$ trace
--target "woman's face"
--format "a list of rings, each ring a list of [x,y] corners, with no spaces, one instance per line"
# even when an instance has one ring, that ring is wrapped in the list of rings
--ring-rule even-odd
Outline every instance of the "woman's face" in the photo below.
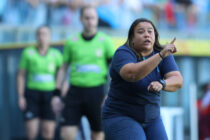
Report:
[[[153,26],[148,22],[141,22],[135,27],[134,31],[133,44],[134,49],[138,51],[139,52],[149,51],[153,50],[153,48],[155,40],[155,34]]]
[[[45,27],[42,27],[38,30],[37,35],[37,40],[40,45],[44,46],[48,46],[50,41],[50,32],[49,28]]]
[[[96,30],[97,28],[98,22],[98,18],[96,10],[93,8],[86,8],[83,12],[83,14],[81,18],[82,23],[85,31],[91,32]]]

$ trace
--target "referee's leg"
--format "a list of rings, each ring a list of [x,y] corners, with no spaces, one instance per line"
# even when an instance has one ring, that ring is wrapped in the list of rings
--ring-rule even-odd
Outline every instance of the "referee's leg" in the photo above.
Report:
[[[39,121],[41,121],[37,118],[34,118],[30,120],[26,120],[25,122],[26,136],[28,140],[35,140],[38,134],[39,130]]]
[[[68,92],[65,98],[64,99],[64,103],[65,105],[63,110],[62,110],[60,122],[61,122],[61,139],[64,140],[75,140],[75,139],[77,135],[78,129],[79,123],[80,125],[80,120],[82,116],[81,103],[82,105],[81,89],[73,86],[72,85]]]
[[[91,129],[91,139],[94,140],[104,140],[104,133],[102,128],[101,117],[101,111],[102,103],[104,99],[104,85],[100,85],[100,86],[89,88],[86,89],[84,94],[85,96],[85,102],[84,111],[87,118],[88,118]]]
[[[45,140],[53,140],[54,139],[56,124],[56,122],[52,120],[42,120],[41,123],[41,128],[42,126],[41,132],[42,130],[41,134],[42,132],[42,138]]]
[[[27,104],[26,110],[24,112],[25,127],[26,131],[26,136],[28,140],[35,140],[38,135],[39,131],[39,125],[40,121],[39,116],[39,104],[38,106],[39,98],[40,95],[37,90],[33,90],[27,89],[25,91],[25,96]]]
[[[40,113],[41,124],[41,128],[42,138],[45,140],[52,140],[54,139],[56,124],[55,115],[52,109],[51,103],[51,99],[53,94],[51,91],[47,92],[49,91],[44,92],[46,91],[40,91],[40,93],[42,98],[42,102],[39,103]]]

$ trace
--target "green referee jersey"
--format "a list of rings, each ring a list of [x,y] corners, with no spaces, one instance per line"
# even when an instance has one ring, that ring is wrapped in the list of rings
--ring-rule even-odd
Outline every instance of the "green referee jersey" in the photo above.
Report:
[[[113,55],[115,50],[114,48],[114,44],[110,37],[109,37],[103,33],[99,32],[94,36],[94,38],[90,40],[87,40],[83,39],[82,34],[77,34],[68,39],[65,45],[64,50],[64,62],[70,64],[71,71],[70,74],[70,83],[73,85],[83,87],[94,87],[106,83],[108,67],[107,63],[107,59],[111,59]]]
[[[57,50],[53,48],[49,48],[47,54],[44,56],[40,55],[36,47],[32,46],[25,49],[24,50],[22,54],[21,59],[19,64],[19,68],[25,70],[27,74],[27,88],[32,89],[46,91],[54,90],[55,88],[55,82],[56,72],[58,68],[62,65],[62,57],[61,53]]]

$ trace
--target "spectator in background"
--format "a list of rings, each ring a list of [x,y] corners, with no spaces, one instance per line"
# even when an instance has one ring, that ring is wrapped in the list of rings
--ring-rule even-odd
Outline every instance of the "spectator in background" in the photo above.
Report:
[[[142,6],[144,6],[142,1],[136,0],[129,1],[127,0],[123,0],[123,4],[121,9],[121,13],[125,16],[124,17],[122,20],[120,27],[121,29],[125,29],[127,30],[132,23],[137,17],[141,16],[141,14],[144,9],[143,9],[144,7]]]
[[[162,18],[162,14],[164,9],[165,2],[166,4],[165,0],[142,0],[142,4],[145,11],[146,11],[146,9],[150,11],[152,13],[152,17],[151,18],[153,19],[154,23],[158,25],[158,24],[162,24],[159,22],[163,19],[160,18]]]
[[[210,139],[210,83],[206,83],[202,88],[203,92],[203,96],[199,99],[197,103],[198,107],[198,116],[199,122],[198,120],[199,126],[199,140],[206,140],[207,138]]]
[[[55,120],[55,116],[52,110],[50,102],[52,95],[55,88],[55,78],[57,70],[62,64],[62,57],[61,53],[57,50],[50,47],[50,29],[46,26],[42,26],[37,29],[36,38],[37,36],[37,42],[36,46],[31,46],[25,49],[22,54],[20,62],[19,67],[17,78],[17,83],[18,101],[19,107],[24,113],[25,125],[26,131],[26,135],[28,140],[35,140],[39,131],[40,126],[41,124],[41,134],[43,139],[48,140],[52,140],[54,137],[54,133],[56,125]],[[24,79],[27,75],[27,81]],[[26,84],[26,89],[24,88]]]
[[[198,22],[197,27],[206,29],[207,28],[209,27],[210,23],[210,1],[208,0],[201,0],[203,1],[199,0],[201,1],[195,0],[193,0],[193,2],[197,7],[199,16],[197,16],[197,20]]]
[[[48,23],[49,25],[58,26],[67,26],[72,24],[73,20],[72,17],[73,19],[73,12],[71,8],[71,0],[49,0],[47,1],[48,7]]]
[[[57,80],[57,90],[55,90],[54,95],[55,95],[52,100],[52,104],[55,112],[57,112],[61,109],[62,105],[60,98],[61,94],[60,91],[62,84],[65,79],[66,72],[70,63],[71,72],[70,70],[70,82],[71,86],[67,94],[64,98],[64,108],[61,115],[61,136],[62,140],[75,140],[77,133],[81,117],[84,115],[88,118],[90,124],[91,130],[91,136],[92,140],[103,140],[104,136],[102,129],[101,122],[101,105],[104,98],[104,85],[107,79],[108,65],[114,53],[114,45],[110,37],[101,32],[97,32],[98,18],[96,10],[93,6],[88,5],[81,8],[80,15],[81,22],[83,26],[83,32],[75,35],[68,39],[65,45],[64,50],[64,64],[60,69],[58,73]]]
[[[174,5],[173,0],[168,0],[165,5],[164,7],[166,20],[168,23],[169,27],[175,27],[176,25],[176,20],[175,16]]]
[[[77,28],[80,28],[81,26],[79,20],[79,12],[80,8],[88,4],[96,7],[100,5],[102,5],[108,1],[110,0],[46,0],[48,1],[49,9],[50,25],[60,25],[73,26]]]
[[[123,20],[120,16],[121,12],[120,14],[120,9],[123,3],[123,0],[110,0],[108,1],[107,2],[107,3],[103,5],[99,5],[97,9],[97,12],[99,16],[99,26],[110,27],[115,29],[119,29],[120,27],[120,23],[124,21],[121,20]]]
[[[16,26],[21,24],[20,6],[20,2],[16,0],[6,0],[6,4],[4,8],[4,13],[2,19],[4,24],[9,25]],[[5,2],[2,3],[2,0],[0,3],[2,4]]]
[[[42,25],[47,24],[47,5],[46,0],[23,0],[22,4],[21,5],[21,10],[20,8],[21,14],[22,24],[25,25],[32,27],[30,26],[32,26],[36,28]]]
[[[193,2],[192,0],[175,0],[175,8],[176,16],[177,20],[176,18],[177,23],[176,23],[178,28],[181,29],[185,28],[189,29],[193,28],[196,24],[197,20],[197,7]]]
[[[101,26],[110,27],[114,29],[127,29],[131,23],[136,17],[137,16],[139,16],[142,9],[142,2],[138,0],[127,1],[125,0],[109,0],[105,3],[103,4],[98,6],[97,11],[99,15],[99,26]],[[123,19],[122,17],[123,14]]]

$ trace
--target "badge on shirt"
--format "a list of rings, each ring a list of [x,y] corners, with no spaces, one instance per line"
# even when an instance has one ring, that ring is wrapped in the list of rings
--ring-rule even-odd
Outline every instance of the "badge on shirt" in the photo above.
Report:
[[[50,63],[48,66],[48,70],[51,72],[54,72],[55,71],[55,67],[54,63]]]
[[[101,49],[97,49],[99,50],[95,50],[97,51],[95,52],[97,57],[102,57],[102,50]]]

